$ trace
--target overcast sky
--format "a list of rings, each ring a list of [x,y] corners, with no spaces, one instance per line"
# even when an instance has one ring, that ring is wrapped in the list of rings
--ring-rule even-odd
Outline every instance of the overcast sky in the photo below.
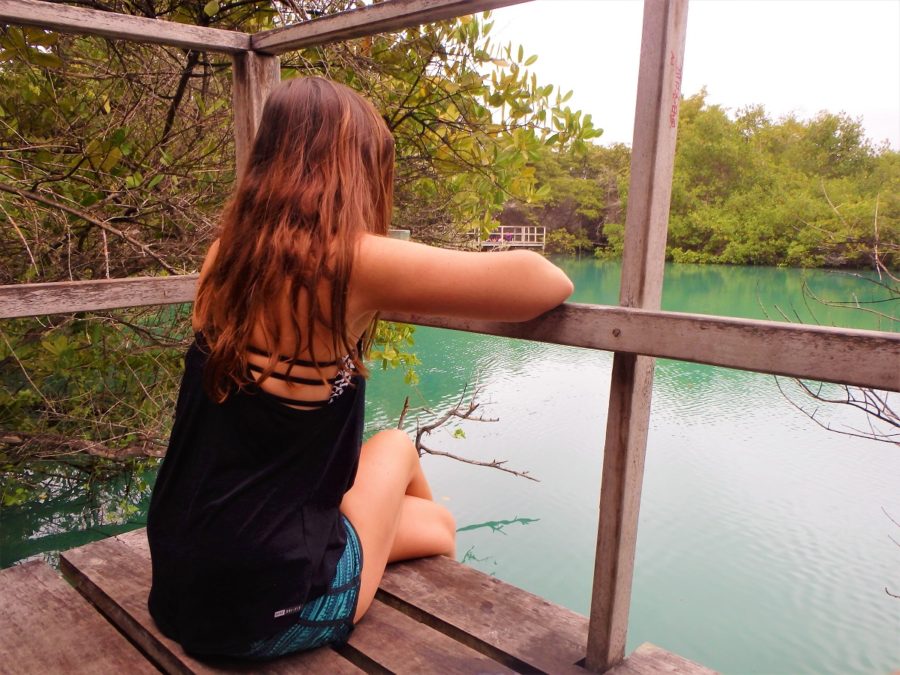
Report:
[[[682,93],[690,96],[706,86],[708,102],[720,104],[733,110],[749,104],[762,104],[775,118],[792,112],[805,119],[820,111],[843,112],[861,119],[869,137],[877,142],[887,139],[894,149],[900,149],[900,0],[690,0]],[[538,54],[538,61],[530,69],[537,73],[539,83],[552,83],[576,91],[569,105],[592,115],[595,125],[604,129],[600,143],[631,142],[643,4],[635,0],[537,0],[520,5],[494,10],[495,26],[490,36],[498,42],[524,45],[526,54]]]

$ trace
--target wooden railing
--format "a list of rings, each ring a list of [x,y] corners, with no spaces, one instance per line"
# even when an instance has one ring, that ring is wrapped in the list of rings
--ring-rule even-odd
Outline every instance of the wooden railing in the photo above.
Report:
[[[528,323],[512,324],[395,314],[384,318],[432,326],[613,351],[614,357],[602,478],[600,512],[586,667],[598,671],[608,670],[624,657],[654,362],[656,356],[760,372],[829,381],[893,391],[900,391],[900,334],[819,327],[659,311],[687,14],[687,0],[646,0],[645,7],[619,307],[568,304]],[[229,53],[232,57],[237,167],[241,172],[268,92],[280,77],[278,52],[369,35],[513,4],[524,0],[393,0],[254,35],[30,0],[0,0],[0,21],[63,31]],[[187,302],[194,298],[196,275],[9,286],[0,288],[0,318],[8,318]]]
[[[384,320],[578,347],[665,358],[778,375],[840,383],[891,391],[900,391],[900,333],[817,326],[610,306],[568,303],[530,322],[512,323],[458,319],[414,314],[386,313]],[[0,286],[0,319],[186,303],[194,301],[198,274],[172,276]]]
[[[506,225],[499,227],[491,232],[488,237],[480,242],[481,247],[486,249],[501,248],[536,248],[545,249],[546,228],[542,226],[518,226]]]

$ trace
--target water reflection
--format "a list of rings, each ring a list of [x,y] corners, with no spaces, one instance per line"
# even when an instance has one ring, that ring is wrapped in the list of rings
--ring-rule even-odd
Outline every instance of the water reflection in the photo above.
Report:
[[[490,529],[493,532],[497,532],[506,535],[505,528],[510,525],[518,524],[523,525],[528,525],[535,522],[539,522],[540,519],[517,517],[509,520],[493,520],[480,523],[471,524],[463,527],[457,528],[457,532],[466,532],[486,528]]]

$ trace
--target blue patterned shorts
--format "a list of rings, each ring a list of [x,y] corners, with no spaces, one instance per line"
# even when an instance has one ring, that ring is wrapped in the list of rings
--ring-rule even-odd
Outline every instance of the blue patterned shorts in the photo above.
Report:
[[[310,650],[326,644],[344,644],[353,629],[353,621],[358,601],[362,563],[362,551],[358,536],[348,519],[342,516],[347,536],[346,547],[338,563],[332,584],[325,594],[305,604],[298,614],[295,624],[279,634],[253,643],[247,651],[233,655],[251,659],[268,659],[299,651]]]

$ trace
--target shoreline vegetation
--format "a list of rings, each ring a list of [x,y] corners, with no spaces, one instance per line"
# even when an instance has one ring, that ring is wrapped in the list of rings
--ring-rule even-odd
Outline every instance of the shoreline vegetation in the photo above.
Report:
[[[666,257],[671,262],[858,269],[896,269],[900,262],[900,154],[885,143],[877,147],[867,140],[861,123],[841,113],[822,112],[808,121],[791,116],[773,120],[762,106],[749,106],[734,113],[705,101],[705,90],[682,100]],[[499,218],[503,225],[541,225],[547,227],[547,253],[592,253],[603,259],[621,256],[627,203],[630,148],[622,144],[575,149],[543,149],[534,164],[539,189],[549,196],[535,203],[509,202]]]

